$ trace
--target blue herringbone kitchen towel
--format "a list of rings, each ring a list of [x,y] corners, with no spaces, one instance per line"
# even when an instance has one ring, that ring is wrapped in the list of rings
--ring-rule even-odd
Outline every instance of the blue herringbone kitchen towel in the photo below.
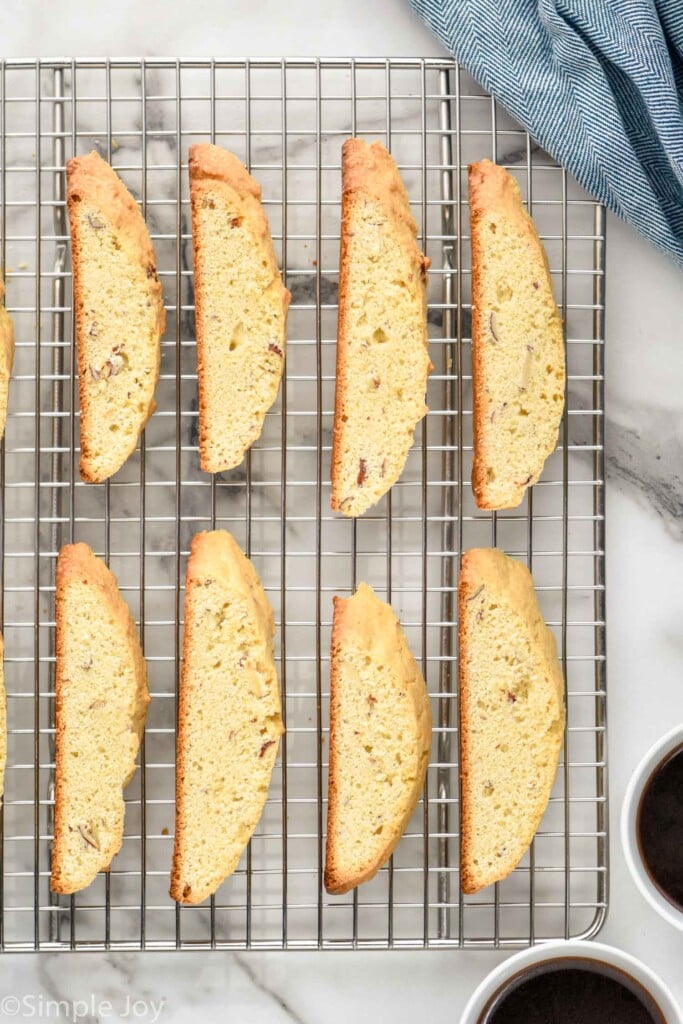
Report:
[[[591,193],[683,266],[683,0],[408,0],[460,63],[525,126],[533,138],[572,174]]]

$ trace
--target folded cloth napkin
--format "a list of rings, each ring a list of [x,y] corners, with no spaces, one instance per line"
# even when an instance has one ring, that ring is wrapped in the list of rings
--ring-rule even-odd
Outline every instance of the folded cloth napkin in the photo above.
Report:
[[[461,64],[526,127],[532,137],[575,177],[583,187],[683,266],[683,0],[408,0]]]

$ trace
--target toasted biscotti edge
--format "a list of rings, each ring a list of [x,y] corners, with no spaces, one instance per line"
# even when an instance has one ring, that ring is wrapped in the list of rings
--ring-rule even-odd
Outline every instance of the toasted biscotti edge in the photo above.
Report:
[[[77,208],[80,201],[85,201],[99,209],[115,230],[122,246],[144,270],[151,304],[155,311],[158,340],[155,381],[155,387],[159,377],[161,355],[160,341],[165,329],[166,320],[162,287],[157,274],[156,256],[149,233],[139,206],[109,163],[94,150],[88,154],[70,159],[66,166],[67,188],[67,208],[69,215],[75,294],[75,317],[79,342],[86,329],[78,283],[81,264],[81,254]],[[85,482],[103,482],[96,470],[88,442],[87,432],[82,432],[80,471]],[[84,339],[77,346],[79,381],[84,381],[88,372],[86,348],[88,343]],[[82,419],[86,421],[90,413],[90,397],[86,387],[80,386],[79,391]],[[155,410],[156,404],[152,394],[146,413],[140,424],[140,433]]]
[[[235,155],[222,147],[207,143],[200,143],[190,146],[188,162],[191,206],[193,221],[193,240],[195,267],[195,314],[198,379],[200,465],[205,472],[218,472],[227,468],[213,461],[206,424],[207,415],[205,371],[205,306],[206,292],[203,274],[197,271],[201,262],[202,246],[195,212],[205,191],[218,191],[226,194],[235,193],[244,207],[258,242],[262,246],[275,280],[280,283],[284,324],[283,337],[283,357],[278,381],[282,378],[286,353],[286,319],[292,295],[283,282],[273,243],[269,222],[262,204],[261,187]]]
[[[50,887],[52,892],[67,895],[79,890],[81,886],[72,886],[64,876],[60,846],[65,837],[66,825],[66,801],[64,795],[62,748],[64,734],[62,685],[64,681],[64,633],[68,626],[62,596],[71,581],[79,579],[98,589],[125,630],[127,642],[133,653],[138,689],[136,701],[137,714],[133,721],[133,729],[141,742],[150,697],[148,688],[146,664],[132,615],[118,588],[116,577],[84,542],[64,546],[59,553],[56,576],[56,661],[55,690],[55,718],[56,730],[54,835]],[[123,828],[121,838],[107,852],[107,860],[109,864],[122,846]],[[122,792],[131,780],[135,770],[135,765],[123,783]],[[101,870],[106,870],[107,864],[103,863]]]
[[[512,872],[535,836],[546,808],[554,780],[554,773],[545,793],[539,794],[534,813],[529,818],[528,828],[519,838],[517,846],[521,853],[505,862],[495,874],[481,875],[469,869],[467,853],[475,827],[466,795],[468,779],[467,765],[471,762],[469,721],[465,712],[468,696],[469,631],[467,627],[467,603],[483,583],[492,592],[497,592],[511,604],[528,607],[528,621],[536,626],[544,660],[548,663],[550,674],[555,685],[562,726],[566,717],[564,680],[558,659],[555,637],[544,621],[537,601],[533,579],[526,566],[495,548],[470,549],[462,554],[458,592],[459,644],[461,821],[461,888],[464,894],[473,895],[494,882],[502,880]],[[563,731],[559,730],[557,741],[557,761],[563,740]],[[501,587],[500,576],[508,578]]]
[[[555,443],[539,455],[537,470],[525,484],[513,490],[504,505],[489,498],[486,475],[487,453],[484,430],[484,400],[485,391],[483,357],[487,327],[483,307],[483,290],[481,286],[481,272],[485,259],[478,224],[490,208],[505,209],[507,217],[516,221],[521,232],[527,236],[530,245],[541,257],[547,278],[551,280],[547,255],[533,219],[524,207],[520,189],[516,179],[502,167],[486,159],[469,166],[468,171],[472,261],[472,295],[471,328],[472,339],[474,451],[472,473],[472,487],[477,505],[482,510],[519,507],[527,489],[535,484],[541,476],[545,462],[556,446],[559,428],[555,435]]]
[[[403,835],[424,787],[431,749],[432,721],[431,706],[426,684],[412,655],[399,620],[391,606],[381,600],[367,584],[361,583],[352,598],[342,598],[335,595],[331,645],[330,723],[328,781],[328,822],[324,876],[325,889],[332,895],[341,895],[373,878],[393,853]],[[407,687],[416,706],[416,741],[420,763],[406,811],[374,858],[363,871],[352,876],[347,874],[339,863],[334,843],[334,823],[341,811],[337,782],[339,768],[335,736],[341,714],[339,694],[341,683],[339,663],[345,644],[358,638],[361,645],[369,648],[370,636],[374,633],[397,638],[398,652],[407,680]],[[352,600],[360,595],[362,601],[354,605]],[[373,623],[372,614],[376,615],[377,621]]]
[[[411,211],[409,197],[395,161],[382,144],[377,141],[370,144],[359,138],[350,138],[342,146],[342,200],[335,398],[331,468],[331,510],[344,512],[342,498],[339,494],[346,394],[353,385],[349,375],[347,353],[347,310],[350,300],[348,243],[351,233],[355,205],[364,201],[366,197],[385,207],[401,238],[416,276],[422,283],[422,293],[425,348],[428,352],[427,301],[426,277],[431,261],[420,249],[417,243],[418,228]],[[424,382],[424,393],[433,365],[428,359]],[[354,515],[362,514],[371,503]],[[429,409],[425,403],[423,417]],[[387,485],[388,491],[395,480]]]
[[[13,322],[5,306],[5,284],[0,274],[0,441],[4,435],[8,408],[9,384],[12,369],[14,354],[14,331]]]
[[[231,191],[237,194],[240,200],[247,204],[249,215],[258,238],[263,245],[274,274],[281,282],[283,313],[286,314],[291,300],[291,293],[283,283],[272,239],[269,222],[262,204],[261,186],[249,173],[246,168],[234,154],[227,150],[212,144],[201,143],[190,146],[188,163],[191,201],[207,190]],[[198,332],[204,324],[199,313],[197,321]]]
[[[201,642],[199,624],[190,611],[197,591],[205,586],[206,579],[222,574],[228,585],[236,585],[246,593],[253,604],[257,619],[272,648],[275,634],[274,614],[255,567],[228,530],[215,530],[196,533],[192,539],[186,574],[185,627],[183,642],[183,677],[179,697],[176,761],[176,824],[169,896],[177,902],[193,906],[204,901],[229,876],[218,872],[206,890],[194,890],[189,898],[185,896],[182,872],[186,827],[184,805],[184,784],[186,757],[185,734],[188,722],[190,697],[185,667],[189,662],[187,655],[194,645]],[[279,738],[286,732],[281,715],[281,698],[278,674],[274,671],[273,699],[279,710],[272,728],[278,740],[263,753],[262,763],[270,778],[279,752]]]

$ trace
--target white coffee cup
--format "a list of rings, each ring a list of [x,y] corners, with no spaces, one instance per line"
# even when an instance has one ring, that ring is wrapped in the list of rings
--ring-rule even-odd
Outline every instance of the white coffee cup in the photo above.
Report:
[[[666,920],[676,928],[683,930],[683,914],[657,887],[651,878],[643,862],[639,846],[637,830],[639,806],[643,792],[654,770],[675,750],[683,745],[683,723],[673,729],[663,737],[646,753],[633,774],[627,788],[622,808],[621,825],[621,838],[625,858],[632,876],[641,893],[654,909]]]
[[[477,1024],[493,996],[503,988],[509,980],[522,971],[543,962],[562,958],[590,960],[609,965],[627,974],[638,983],[651,995],[668,1024],[683,1024],[683,1018],[671,993],[661,980],[644,964],[633,956],[615,948],[590,941],[570,940],[545,943],[522,951],[497,966],[482,982],[469,1000],[461,1020],[461,1024]]]

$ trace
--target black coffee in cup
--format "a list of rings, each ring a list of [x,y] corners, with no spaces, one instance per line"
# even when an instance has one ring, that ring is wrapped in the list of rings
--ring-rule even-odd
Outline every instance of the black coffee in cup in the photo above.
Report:
[[[491,998],[478,1020],[478,1024],[666,1024],[665,1017],[655,1000],[638,981],[620,969],[602,962],[580,957],[562,957],[550,959],[521,971],[506,982]]]
[[[668,754],[654,769],[644,787],[637,812],[636,831],[641,860],[653,883],[663,896],[683,913],[683,745]]]

